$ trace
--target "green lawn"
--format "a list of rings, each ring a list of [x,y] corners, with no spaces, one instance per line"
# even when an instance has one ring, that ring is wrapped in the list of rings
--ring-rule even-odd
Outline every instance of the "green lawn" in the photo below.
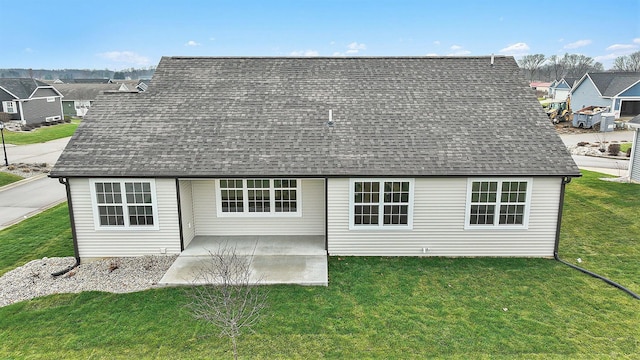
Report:
[[[51,209],[8,228],[0,231],[0,276],[5,273],[32,260],[44,257],[73,256],[73,247],[67,207],[65,203],[56,206]]]
[[[18,132],[6,131],[4,132],[5,142],[9,144],[22,145],[40,143],[66,137],[72,136],[81,121],[77,119],[73,119],[70,123],[65,123],[37,128],[29,132]]]
[[[0,172],[0,187],[4,186],[23,179],[22,177],[15,175],[10,173]],[[5,163],[1,164],[4,165],[4,164]]]
[[[330,287],[271,286],[270,307],[254,332],[240,338],[239,351],[243,358],[453,358],[462,359],[525,358],[529,359],[566,358],[637,358],[640,351],[640,302],[617,289],[555,261],[546,259],[333,257],[329,261]],[[192,319],[185,306],[187,302],[182,288],[165,288],[130,294],[108,294],[96,292],[55,295],[0,308],[0,358],[231,358],[228,340],[217,337],[213,329]],[[580,265],[610,277],[636,292],[640,292],[640,249],[637,242],[640,222],[637,218],[640,186],[598,181],[599,174],[585,172],[585,176],[568,184],[560,255],[575,264],[578,257],[584,260]],[[71,255],[70,245],[63,245],[63,253],[33,252],[19,258]],[[60,234],[58,242],[69,243],[66,223],[50,231]],[[0,243],[16,241],[4,231],[0,233]],[[26,222],[49,222],[34,217]],[[8,267],[21,261],[15,260],[2,265]],[[50,220],[61,223],[63,215]],[[63,205],[50,212],[63,211]],[[0,249],[0,257],[8,252]]]
[[[632,143],[630,142],[626,142],[628,143],[621,143],[620,146],[620,151],[624,153],[626,153],[627,150],[632,147]]]

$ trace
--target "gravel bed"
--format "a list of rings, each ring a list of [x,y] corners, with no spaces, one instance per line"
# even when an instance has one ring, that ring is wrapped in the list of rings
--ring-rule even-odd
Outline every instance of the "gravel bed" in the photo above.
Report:
[[[157,283],[175,260],[177,255],[171,256],[153,256],[118,258],[112,258],[84,263],[66,274],[54,278],[51,273],[62,270],[75,263],[75,258],[71,257],[59,258],[46,258],[34,260],[3,275],[0,279],[0,307],[41,296],[62,293],[78,293],[84,291],[100,291],[116,293],[123,293],[140,291],[155,287]]]

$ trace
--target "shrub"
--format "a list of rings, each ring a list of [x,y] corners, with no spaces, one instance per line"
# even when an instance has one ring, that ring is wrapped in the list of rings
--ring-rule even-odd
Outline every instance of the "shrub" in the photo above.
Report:
[[[608,152],[610,155],[617,156],[620,151],[620,144],[616,143],[611,143],[608,148]]]

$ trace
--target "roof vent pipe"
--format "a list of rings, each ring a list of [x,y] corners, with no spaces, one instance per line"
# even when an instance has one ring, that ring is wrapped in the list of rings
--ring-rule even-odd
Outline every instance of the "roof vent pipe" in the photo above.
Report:
[[[332,111],[330,108],[329,113],[329,119],[327,123],[327,125],[331,127],[334,126],[334,123],[332,115]]]
[[[493,68],[494,64],[494,55],[492,52],[491,57],[491,62],[490,64]]]

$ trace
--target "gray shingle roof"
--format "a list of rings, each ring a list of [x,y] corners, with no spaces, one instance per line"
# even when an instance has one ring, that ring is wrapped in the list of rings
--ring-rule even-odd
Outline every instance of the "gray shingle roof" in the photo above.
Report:
[[[75,100],[95,100],[97,96],[107,91],[118,91],[120,87],[120,84],[104,84],[80,83],[78,84],[55,84],[54,86],[64,97],[64,101]]]
[[[35,90],[40,86],[49,87],[50,85],[35,79],[27,78],[0,78],[0,86],[10,92],[14,95],[19,99],[28,99]]]
[[[164,57],[157,68],[149,91],[137,94],[107,94],[100,97],[78,129],[52,171],[53,177],[92,176],[158,176],[169,177],[266,176],[496,176],[503,175],[551,176],[579,175],[579,171],[524,79],[512,57],[495,57],[495,66],[490,66],[490,57],[350,58],[206,58]],[[334,126],[327,126],[329,110],[333,110]]]
[[[588,73],[594,84],[603,96],[608,97],[614,96],[618,94],[640,80],[640,73],[634,72],[596,72],[592,73]]]

